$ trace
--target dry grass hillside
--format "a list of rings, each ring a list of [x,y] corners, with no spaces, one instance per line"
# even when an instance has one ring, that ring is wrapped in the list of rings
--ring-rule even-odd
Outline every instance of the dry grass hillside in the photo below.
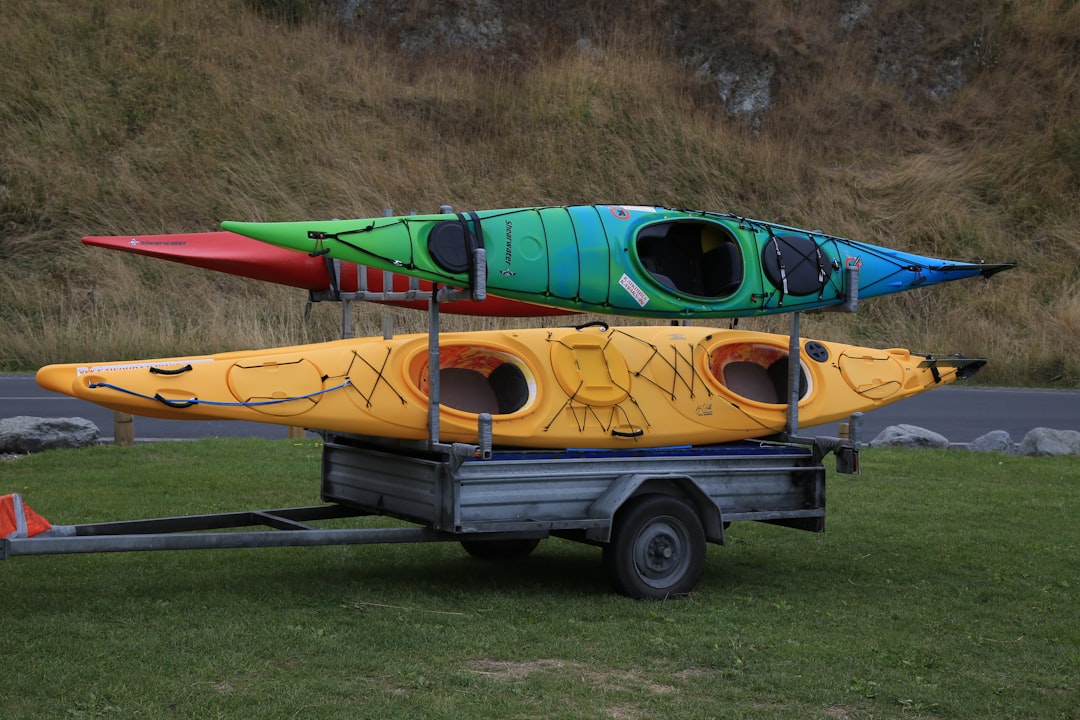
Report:
[[[306,295],[297,291],[80,245],[81,235],[214,230],[223,219],[272,220],[375,215],[384,209],[429,211],[446,202],[460,209],[580,202],[648,203],[736,212],[942,257],[1018,261],[1022,266],[987,283],[972,281],[865,302],[856,316],[829,314],[803,318],[804,335],[990,358],[980,382],[1080,388],[1080,5],[1073,0],[963,0],[947,4],[900,0],[638,2],[632,12],[613,2],[373,2],[149,0],[6,0],[0,12],[0,370],[30,370],[49,362],[163,356],[331,339],[339,332],[339,309],[324,303],[305,313]],[[358,329],[377,334],[383,309],[356,308]],[[397,312],[398,329],[419,329],[424,315]],[[743,321],[750,328],[783,329],[785,320]],[[449,321],[455,330],[497,322],[485,319]]]

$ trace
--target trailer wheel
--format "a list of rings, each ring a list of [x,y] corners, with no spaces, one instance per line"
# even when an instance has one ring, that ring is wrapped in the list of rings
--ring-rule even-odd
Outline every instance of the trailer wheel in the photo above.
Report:
[[[476,540],[461,540],[460,544],[470,555],[481,560],[496,561],[519,559],[526,557],[538,546],[540,539],[532,538],[530,539]]]
[[[689,593],[696,585],[703,570],[706,551],[706,542],[700,517],[692,506],[682,499],[668,495],[650,494],[631,500],[616,516],[611,541],[603,548],[603,562],[616,592],[637,599],[662,599]]]

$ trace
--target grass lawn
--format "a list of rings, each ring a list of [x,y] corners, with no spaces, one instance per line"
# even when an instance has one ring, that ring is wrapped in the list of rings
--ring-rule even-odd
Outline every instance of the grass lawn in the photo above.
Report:
[[[949,451],[872,449],[864,451],[862,476],[830,476],[828,531],[820,535],[748,522],[731,526],[727,547],[710,547],[704,578],[690,598],[660,603],[628,600],[610,592],[596,548],[548,539],[525,561],[499,565],[472,560],[457,544],[407,545],[19,557],[0,563],[0,657],[0,718],[622,718],[826,718],[1054,718],[1080,718],[1080,528],[1080,458],[1020,458]],[[209,440],[52,452],[0,462],[0,493],[20,492],[33,508],[57,524],[317,503],[319,444],[311,441]]]

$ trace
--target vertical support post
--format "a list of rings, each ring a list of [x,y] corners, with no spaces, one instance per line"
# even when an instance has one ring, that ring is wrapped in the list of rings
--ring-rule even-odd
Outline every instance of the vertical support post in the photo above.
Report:
[[[346,299],[341,297],[342,277],[342,261],[334,259],[332,263],[328,264],[328,268],[334,275],[332,287],[336,288],[341,304],[341,339],[348,339],[353,337],[353,322],[351,300]]]
[[[472,266],[473,266],[472,279],[470,291],[472,300],[477,301],[482,301],[486,300],[486,281],[487,277],[486,256],[486,250],[483,248],[477,248],[473,251]]]
[[[845,437],[858,447],[861,442],[863,421],[864,415],[862,412],[853,412],[849,418],[847,432]]]
[[[493,420],[491,414],[485,412],[478,415],[478,444],[481,458],[486,459],[490,459],[492,455],[493,433]]]
[[[341,314],[342,326],[341,335],[342,339],[349,339],[353,337],[353,327],[352,308],[350,300],[341,300]]]
[[[433,446],[439,442],[440,432],[440,389],[439,378],[440,354],[438,341],[439,335],[439,288],[438,284],[433,284],[431,298],[429,302],[429,321],[428,334],[429,338],[428,355],[428,384],[429,406],[428,418],[429,432],[429,441]]]
[[[368,267],[365,265],[358,265],[357,268],[358,275],[357,280],[357,285],[359,293],[365,293],[369,290],[368,279]]]
[[[857,260],[849,259],[845,271],[845,279],[847,290],[843,308],[846,312],[855,313],[857,310],[859,298],[859,289],[860,267]]]
[[[114,445],[119,446],[131,446],[135,443],[133,417],[131,414],[119,411],[114,411]]]
[[[798,433],[798,405],[801,386],[800,324],[800,312],[792,312],[789,342],[788,375],[788,394],[786,432],[790,438]]]

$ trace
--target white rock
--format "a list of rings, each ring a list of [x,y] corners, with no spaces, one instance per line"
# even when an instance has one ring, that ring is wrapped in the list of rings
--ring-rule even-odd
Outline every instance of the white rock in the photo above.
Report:
[[[870,447],[885,447],[936,448],[945,448],[949,447],[948,439],[937,433],[917,426],[906,424],[887,427],[879,433],[877,437],[869,443]]]
[[[996,430],[983,435],[977,438],[966,446],[969,451],[983,452],[999,452],[1012,454],[1016,452],[1016,446],[1008,432],[1003,430]]]
[[[1018,447],[1018,453],[1022,455],[1080,455],[1080,432],[1072,430],[1060,430],[1040,427],[1029,431]]]

